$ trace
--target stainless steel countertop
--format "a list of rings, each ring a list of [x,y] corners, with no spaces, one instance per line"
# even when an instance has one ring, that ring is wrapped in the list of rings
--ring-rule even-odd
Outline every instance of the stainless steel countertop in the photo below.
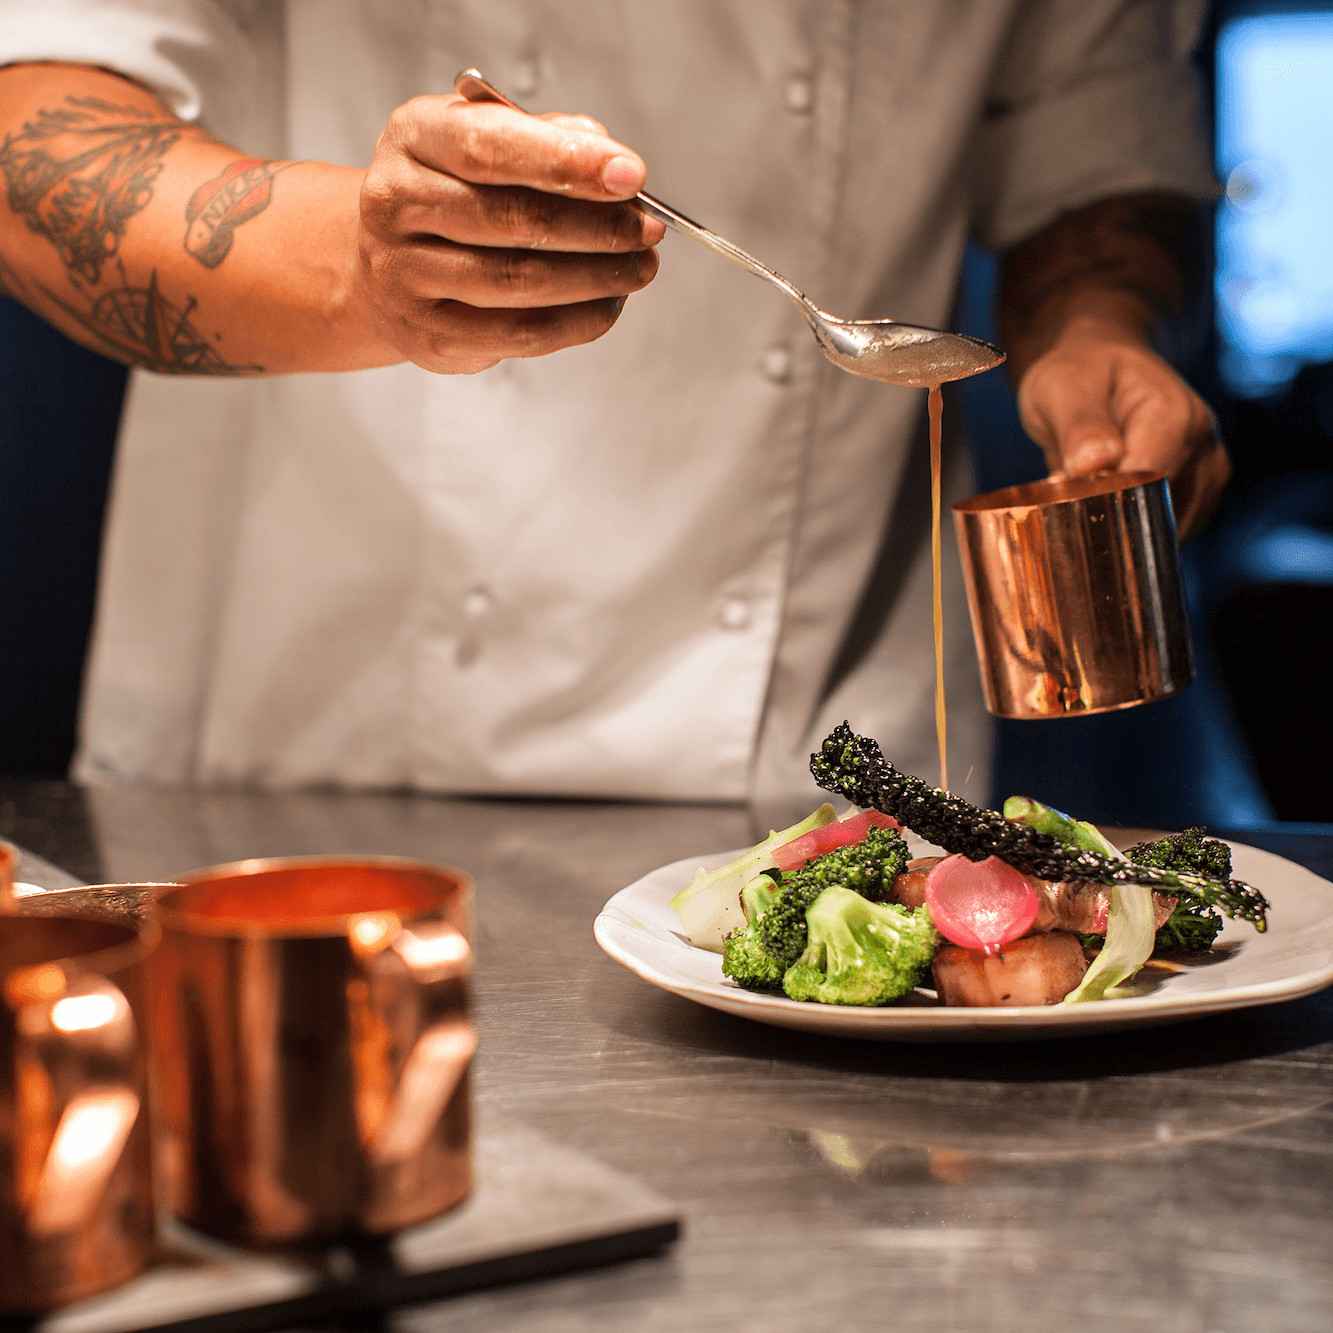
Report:
[[[10,782],[0,788],[0,830],[87,878],[141,882],[248,855],[354,852],[402,854],[459,863],[478,879],[478,1100],[641,1179],[682,1206],[685,1238],[661,1258],[395,1312],[386,1321],[406,1331],[741,1330],[882,1329],[1255,1333],[1326,1333],[1333,1325],[1333,989],[1296,1002],[1090,1041],[930,1048],[821,1039],[750,1024],[653,989],[599,952],[591,921],[608,896],[657,864],[751,841],[749,814],[742,808],[467,801],[396,795],[185,793],[133,787],[89,791]]]

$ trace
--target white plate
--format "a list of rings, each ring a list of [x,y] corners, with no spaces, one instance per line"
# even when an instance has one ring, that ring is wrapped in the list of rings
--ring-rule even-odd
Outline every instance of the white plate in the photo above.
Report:
[[[1227,921],[1217,943],[1225,948],[1225,956],[1165,977],[1156,990],[1137,997],[1070,1005],[999,1008],[945,1008],[917,992],[886,1008],[840,1007],[801,1002],[743,990],[721,975],[721,955],[690,946],[668,902],[686,884],[699,864],[711,870],[737,857],[738,850],[690,858],[659,868],[612,896],[595,921],[594,934],[603,951],[655,986],[713,1008],[774,1025],[832,1035],[877,1040],[919,1041],[1000,1041],[1072,1036],[1173,1022],[1224,1010],[1274,1003],[1307,995],[1333,983],[1333,885],[1291,861],[1252,847],[1232,843],[1234,876],[1258,887],[1270,901],[1269,930],[1259,935],[1248,923]],[[913,838],[913,856],[929,851]]]

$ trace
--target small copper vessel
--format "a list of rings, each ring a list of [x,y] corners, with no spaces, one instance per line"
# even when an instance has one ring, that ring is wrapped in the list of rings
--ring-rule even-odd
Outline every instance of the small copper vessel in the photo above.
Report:
[[[154,1063],[162,1202],[185,1222],[215,1236],[256,1245],[322,1242],[359,1234],[383,1235],[428,1219],[462,1202],[472,1188],[468,1071],[477,1038],[468,1017],[473,883],[461,870],[411,860],[369,857],[250,860],[196,872],[156,901],[164,942],[154,966]]]
[[[19,851],[14,845],[0,838],[0,912],[9,910],[14,902],[13,891],[19,858]]]
[[[0,916],[0,1316],[36,1315],[125,1282],[144,1268],[152,1255],[156,1234],[146,1081],[144,965],[160,937],[157,925],[91,918]]]
[[[1042,718],[1104,712],[1168,697],[1193,681],[1193,665],[1186,603],[1169,493],[1164,473],[1129,472],[1046,480],[980,495],[954,504],[953,510],[987,708],[995,715],[1012,718]]]

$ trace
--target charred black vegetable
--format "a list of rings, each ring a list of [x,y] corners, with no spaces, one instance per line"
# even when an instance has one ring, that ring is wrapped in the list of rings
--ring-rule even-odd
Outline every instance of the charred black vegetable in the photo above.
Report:
[[[855,734],[845,722],[834,729],[811,759],[811,772],[820,788],[842,795],[861,808],[875,808],[945,850],[979,862],[992,854],[1025,873],[1051,881],[1086,881],[1109,884],[1136,883],[1172,891],[1202,906],[1216,907],[1232,917],[1248,920],[1260,931],[1266,929],[1267,902],[1256,889],[1240,881],[1113,860],[1091,851],[1076,852],[1063,846],[1052,836],[1006,819],[998,812],[981,809],[899,771],[883,757],[878,743]]]

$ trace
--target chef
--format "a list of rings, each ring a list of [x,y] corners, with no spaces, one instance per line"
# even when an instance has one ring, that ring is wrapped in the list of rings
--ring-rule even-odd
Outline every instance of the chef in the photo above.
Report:
[[[923,392],[852,378],[826,362],[791,304],[623,203],[645,186],[758,255],[836,314],[947,326],[968,235],[1004,254],[1003,332],[1026,424],[1055,469],[1165,467],[1183,527],[1204,514],[1228,472],[1207,408],[1150,348],[1154,327],[1186,300],[1197,201],[1214,190],[1189,61],[1202,6],[1149,0],[687,1],[665,6],[602,0],[419,0],[8,0],[0,15],[0,276],[7,290],[82,343],[135,365],[120,443],[76,772],[87,781],[363,785],[453,792],[676,799],[806,799],[810,747],[844,716],[907,771],[936,775]],[[953,787],[986,798],[989,740],[955,557],[945,573]],[[453,75],[468,64],[482,72],[544,119],[453,97]],[[946,455],[946,501],[968,492],[956,438]]]

